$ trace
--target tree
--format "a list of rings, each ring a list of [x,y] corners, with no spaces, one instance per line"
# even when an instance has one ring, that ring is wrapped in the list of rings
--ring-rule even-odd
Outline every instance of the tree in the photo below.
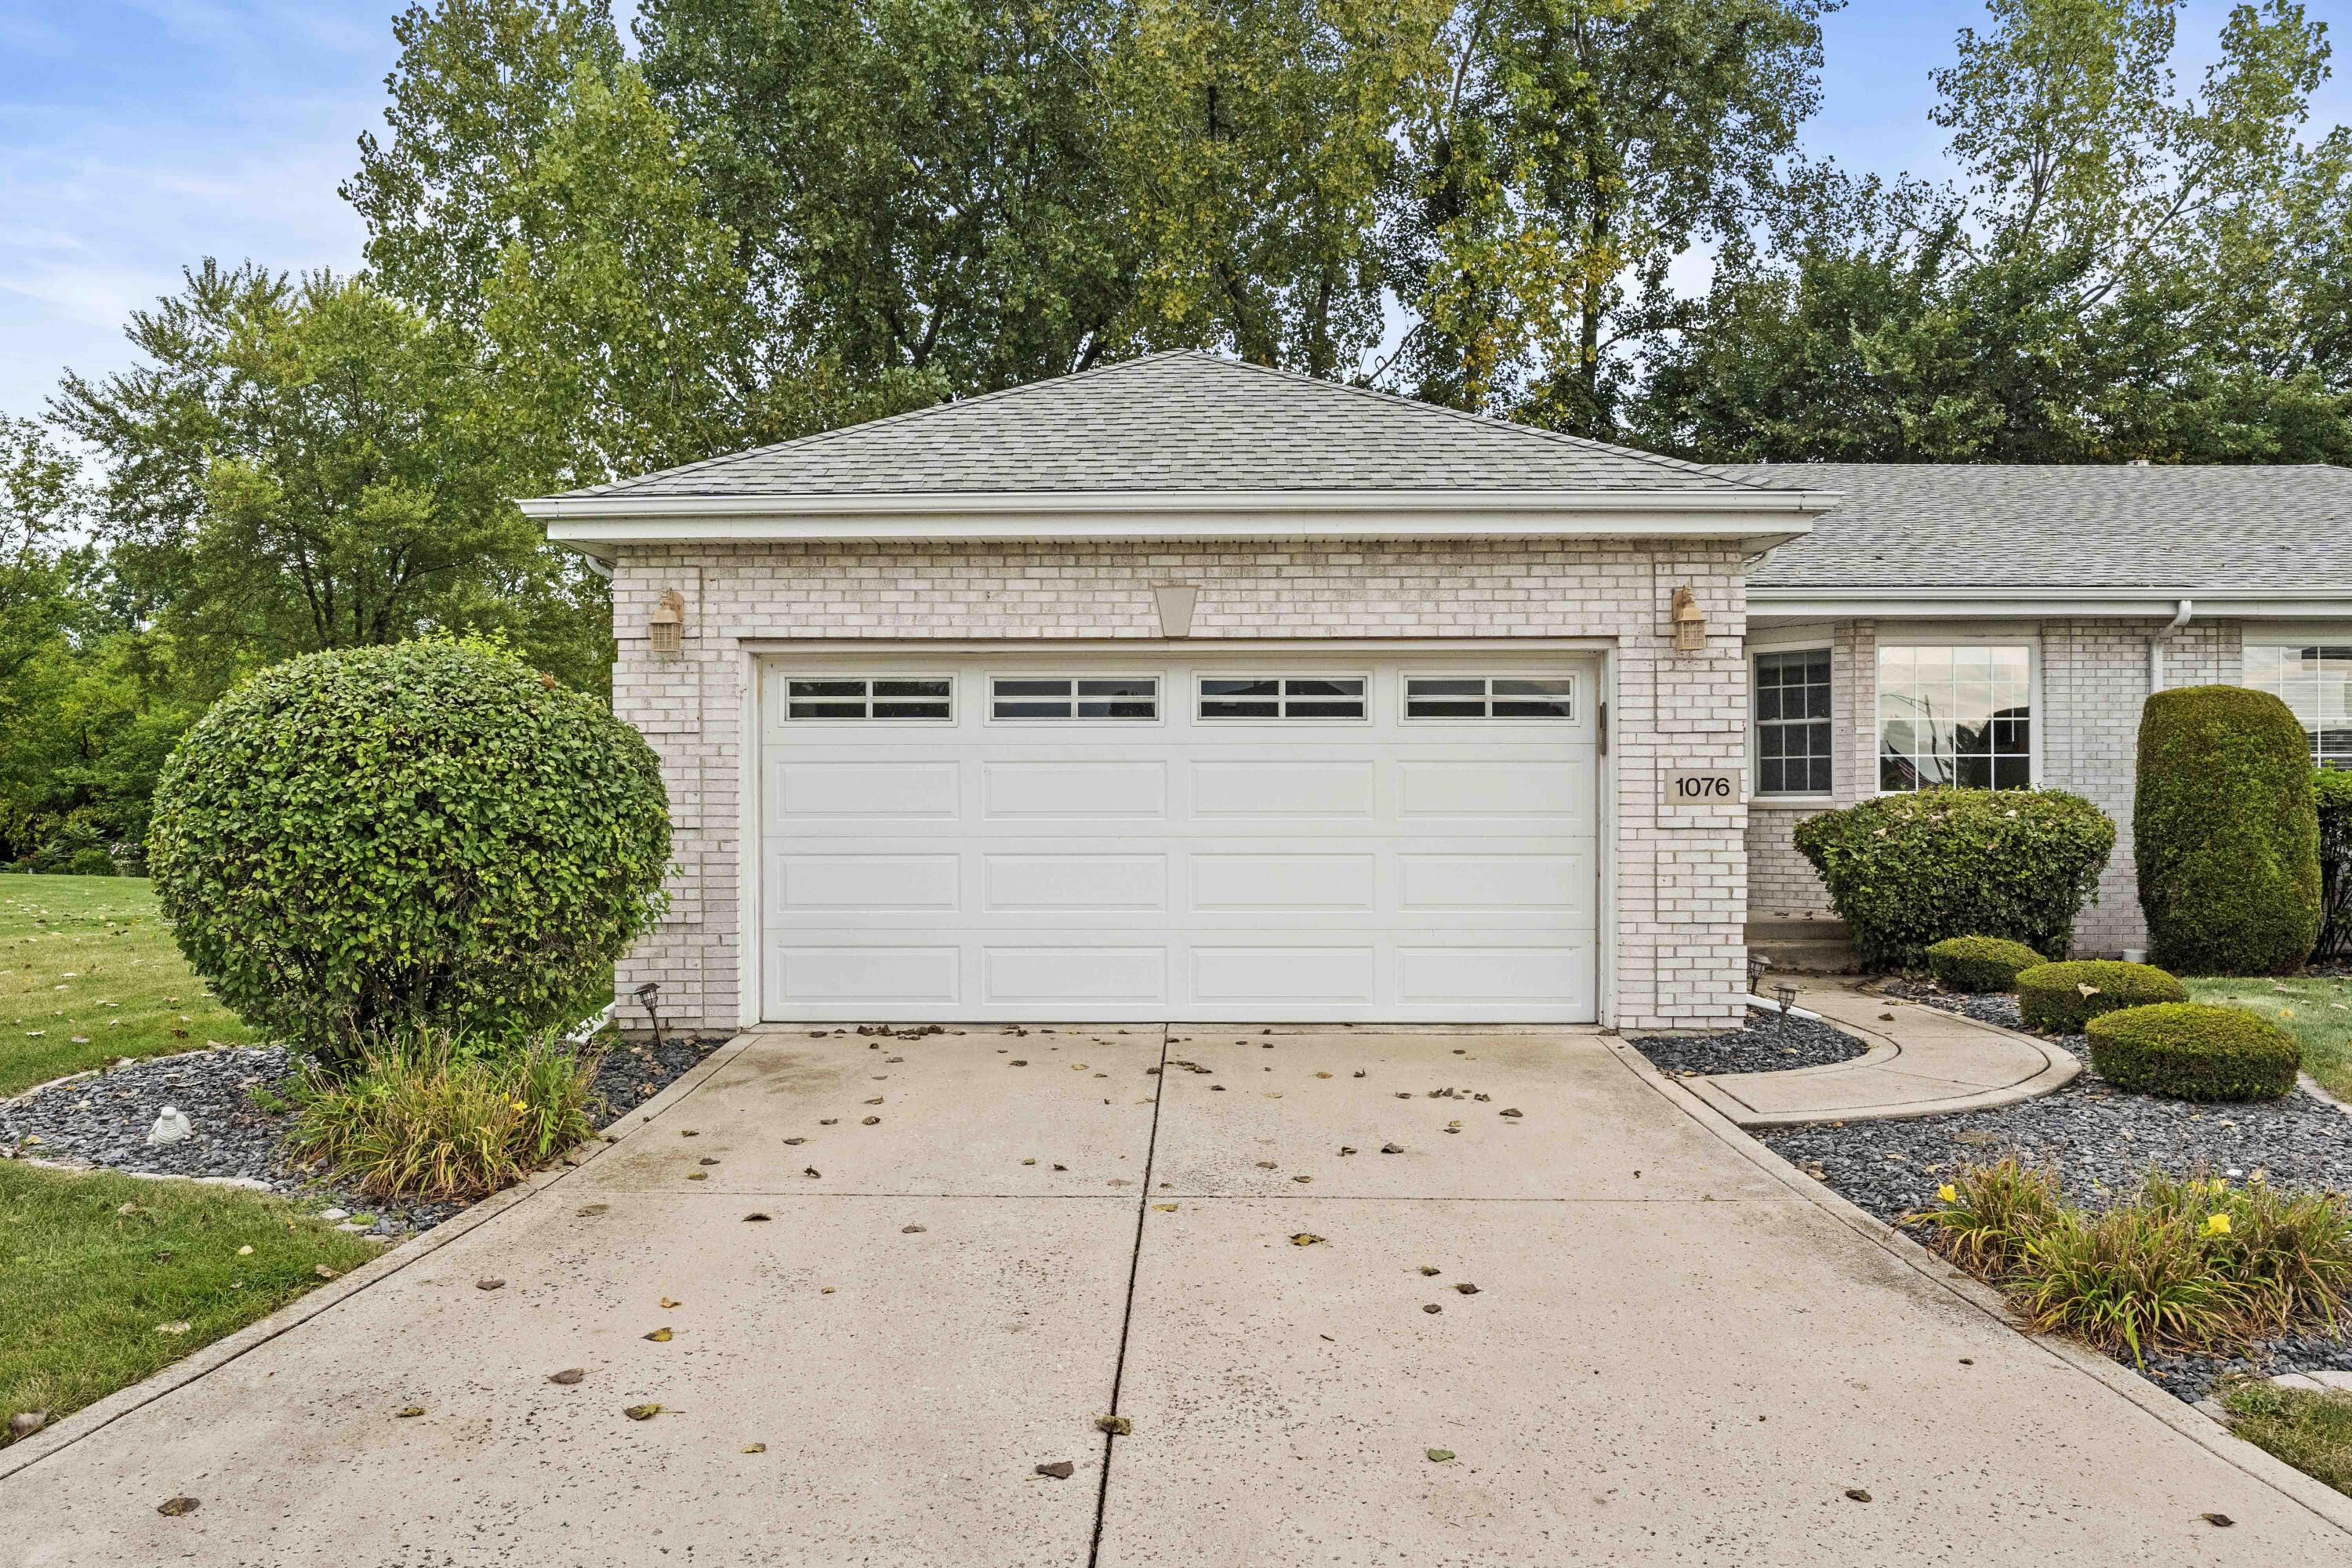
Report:
[[[1409,163],[1389,236],[1391,286],[1414,316],[1393,364],[1404,385],[1422,397],[1587,434],[1608,435],[1634,368],[1626,355],[1663,290],[1668,264],[1696,243],[1711,242],[1736,254],[1780,187],[1780,161],[1794,148],[1798,125],[1818,104],[1822,47],[1818,20],[1832,0],[1481,0],[1458,7],[1445,32],[1446,84],[1404,127]]]
[[[365,282],[319,273],[296,282],[249,265],[227,270],[210,261],[186,274],[185,290],[132,316],[128,336],[144,358],[136,368],[94,383],[69,372],[52,407],[56,421],[99,449],[107,468],[98,531],[137,621],[155,620],[206,691],[218,692],[247,670],[299,652],[397,641],[436,626],[510,629],[529,657],[582,684],[600,686],[609,652],[593,615],[548,615],[550,605],[583,613],[597,591],[576,563],[551,550],[511,502],[524,486],[472,341],[457,328],[434,324]]]

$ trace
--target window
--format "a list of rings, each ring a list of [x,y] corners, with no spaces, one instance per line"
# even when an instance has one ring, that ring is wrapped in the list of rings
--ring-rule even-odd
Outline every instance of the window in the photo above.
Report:
[[[1830,650],[1822,648],[1757,653],[1754,659],[1753,695],[1757,763],[1756,792],[1759,795],[1829,795],[1832,789]]]
[[[951,679],[948,678],[792,678],[786,682],[786,721],[856,721],[877,720],[944,721],[951,719]]]
[[[1896,792],[1952,785],[1972,788],[2028,788],[2032,783],[2031,732],[2031,651],[2023,646],[1882,646],[1878,658],[1878,712],[1881,791]]]
[[[1366,679],[1360,677],[1203,677],[1200,680],[1198,716],[1202,719],[1298,719],[1360,720],[1367,717]]]
[[[1567,720],[1574,718],[1574,680],[1573,677],[1538,678],[1515,677],[1408,677],[1405,685],[1405,714],[1408,719],[1478,719]]]
[[[2320,766],[2337,769],[2352,768],[2352,644],[2270,646],[2248,644],[2244,650],[2247,686],[2278,695],[2295,715],[2312,739],[2314,760]]]
[[[1158,716],[1158,678],[1152,677],[1057,678],[997,677],[992,679],[992,716],[999,720],[1155,720]]]

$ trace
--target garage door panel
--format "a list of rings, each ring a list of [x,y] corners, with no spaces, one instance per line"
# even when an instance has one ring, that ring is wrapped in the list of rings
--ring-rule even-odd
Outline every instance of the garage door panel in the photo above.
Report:
[[[771,703],[763,735],[761,878],[762,1013],[775,1019],[1578,1021],[1594,1016],[1597,889],[1593,734],[1588,722],[1418,721],[1402,717],[1401,666],[1358,659],[1344,673],[1367,681],[1370,719],[1340,724],[1282,718],[1194,720],[1201,655],[1132,663],[1161,682],[1160,721],[999,722],[986,716],[990,676],[1046,669],[1028,650],[954,667],[956,721],[934,726],[794,722]],[[1489,671],[1591,672],[1591,661],[1495,654]],[[1273,672],[1286,679],[1314,672],[1305,656]]]
[[[1168,859],[1163,854],[985,854],[982,858],[985,909],[992,912],[1120,910],[1161,912],[1167,910]]]
[[[1189,856],[1192,888],[1192,909],[1198,911],[1374,910],[1377,904],[1378,857],[1370,853],[1297,854],[1250,851],[1194,853]]]

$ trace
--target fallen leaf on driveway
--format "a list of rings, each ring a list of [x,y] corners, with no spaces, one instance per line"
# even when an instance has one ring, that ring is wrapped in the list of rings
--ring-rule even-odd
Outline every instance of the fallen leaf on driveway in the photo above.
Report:
[[[398,1418],[412,1418],[424,1415],[426,1412],[423,1406],[411,1405],[401,1409],[396,1414]]]
[[[683,1304],[680,1300],[664,1296],[659,1299],[659,1306],[666,1310],[674,1309]]]
[[[1258,1169],[1271,1171],[1278,1168],[1276,1162],[1267,1161],[1260,1161],[1255,1163]]]
[[[503,1288],[506,1282],[502,1278],[482,1278],[476,1281],[477,1289],[485,1291],[496,1290]]]
[[[1426,1457],[1431,1463],[1445,1463],[1454,1461],[1457,1457],[1453,1450],[1433,1447],[1426,1450]]]
[[[806,1142],[805,1137],[795,1136],[783,1139],[782,1142],[789,1146],[795,1146]]]
[[[2234,1521],[2228,1515],[2216,1512],[2207,1512],[2200,1515],[2203,1520],[2215,1527],[2223,1528],[2232,1527]]]
[[[579,1217],[593,1217],[608,1212],[610,1205],[598,1203],[588,1205],[576,1211]]]
[[[1404,1152],[1402,1146],[1392,1142],[1383,1144],[1380,1152],[1385,1154],[1393,1154]]]
[[[705,1181],[709,1179],[707,1172],[697,1171],[688,1173],[685,1179],[691,1181]]]
[[[168,1517],[179,1517],[194,1512],[199,1506],[199,1499],[188,1496],[174,1496],[158,1506],[156,1510],[159,1514]]]
[[[1097,1417],[1096,1424],[1097,1429],[1108,1435],[1118,1436],[1130,1435],[1132,1430],[1129,1419],[1122,1416],[1108,1415]]]
[[[745,1454],[761,1454],[766,1452],[766,1444],[755,1442],[745,1446],[741,1451]]]
[[[1459,1293],[1467,1296],[1480,1293],[1480,1289],[1474,1283],[1465,1281],[1457,1283],[1453,1287]]]
[[[1036,1464],[1034,1474],[1056,1479],[1068,1479],[1074,1472],[1075,1468],[1072,1462],[1065,1460]]]
[[[754,1212],[744,1215],[746,1223],[771,1221],[772,1216],[763,1212]]]
[[[548,1376],[547,1381],[555,1384],[566,1386],[576,1385],[583,1380],[585,1373],[583,1368],[573,1367],[561,1370]]]
[[[1867,1503],[1873,1500],[1871,1494],[1865,1489],[1858,1488],[1845,1489],[1843,1495],[1849,1500],[1858,1502]]]
[[[1434,1303],[1423,1304],[1423,1310],[1424,1313],[1433,1315],[1442,1313],[1443,1310],[1441,1305]]]
[[[1522,1117],[1522,1112],[1517,1108],[1507,1108],[1497,1113],[1502,1117],[1507,1118],[1517,1119]]]
[[[1293,1246],[1305,1247],[1326,1243],[1326,1238],[1312,1233],[1302,1232],[1294,1234],[1288,1238]]]
[[[649,1402],[626,1407],[623,1413],[629,1419],[641,1422],[649,1420],[660,1413],[663,1407],[660,1404]]]
[[[1160,1204],[1153,1205],[1155,1209],[1160,1212],[1177,1212],[1180,1206],[1175,1204]]]
[[[918,1224],[911,1224],[902,1227],[902,1234],[922,1234],[927,1229],[924,1226]]]
[[[645,1340],[655,1342],[669,1342],[673,1338],[673,1333],[670,1328],[664,1326],[642,1335]]]
[[[1327,1079],[1334,1077],[1329,1071],[1318,1071],[1314,1076],[1318,1079]]]

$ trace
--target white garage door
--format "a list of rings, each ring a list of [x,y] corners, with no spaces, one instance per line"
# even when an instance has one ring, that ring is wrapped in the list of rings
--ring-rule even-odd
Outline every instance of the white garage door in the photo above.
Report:
[[[762,1013],[772,1020],[1583,1021],[1596,1016],[1596,663],[1588,657],[1157,657],[778,658],[762,664]]]

